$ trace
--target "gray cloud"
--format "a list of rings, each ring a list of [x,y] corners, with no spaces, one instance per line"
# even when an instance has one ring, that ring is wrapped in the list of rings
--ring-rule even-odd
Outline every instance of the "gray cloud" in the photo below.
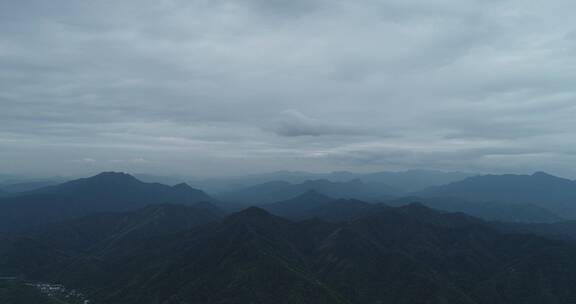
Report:
[[[278,135],[290,137],[307,136],[337,135],[358,134],[360,130],[354,130],[352,126],[345,126],[326,122],[313,118],[309,117],[298,111],[294,110],[287,110],[282,113],[280,118],[276,121],[272,127],[272,131]]]
[[[572,162],[576,145],[566,139],[576,132],[575,43],[576,24],[571,13],[576,4],[566,0],[553,5],[545,1],[495,0],[369,0],[347,1],[180,0],[142,1],[4,0],[0,4],[0,172],[43,174],[80,174],[100,170],[119,169],[204,175],[238,173],[283,169],[314,170],[366,170],[424,168],[489,171],[493,172],[546,170],[576,177],[566,164]]]

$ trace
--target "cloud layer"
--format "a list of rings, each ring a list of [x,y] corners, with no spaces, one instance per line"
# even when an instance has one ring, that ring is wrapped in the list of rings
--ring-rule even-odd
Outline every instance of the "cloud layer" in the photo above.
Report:
[[[558,2],[507,0],[359,0],[355,1],[299,0],[131,0],[115,1],[33,0],[27,1],[7,0],[0,3],[0,171],[54,174],[76,174],[107,169],[190,174],[232,174],[282,169],[323,170],[365,170],[424,168],[501,172],[545,170],[576,177],[576,170],[568,166],[576,160],[576,144],[569,140],[576,131],[576,25],[571,15],[576,3],[564,0]]]

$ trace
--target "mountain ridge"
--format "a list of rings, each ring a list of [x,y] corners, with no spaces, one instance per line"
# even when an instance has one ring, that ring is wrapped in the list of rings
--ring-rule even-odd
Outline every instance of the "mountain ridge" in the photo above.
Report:
[[[537,172],[530,175],[511,174],[497,175],[485,175],[472,177],[456,182],[445,185],[430,188],[415,194],[424,197],[457,197],[474,201],[481,201],[488,202],[492,201],[519,204],[529,204],[544,208],[569,219],[576,218],[576,182],[571,180],[555,176],[542,172]]]
[[[151,204],[169,203],[192,204],[204,201],[213,202],[212,198],[202,191],[183,185],[173,187],[156,183],[145,183],[138,180],[129,174],[113,172],[105,172],[94,176],[75,180],[8,197],[0,198],[0,231],[18,230],[25,229],[32,226],[81,216],[97,212],[133,210]]]
[[[143,304],[162,303],[251,303],[375,303],[389,302],[442,304],[446,303],[495,304],[535,303],[545,300],[552,304],[567,304],[576,293],[568,282],[576,278],[576,247],[567,243],[535,236],[504,231],[490,223],[464,214],[438,211],[418,203],[402,207],[381,207],[367,215],[345,222],[326,222],[318,219],[296,222],[273,215],[259,207],[251,207],[215,222],[174,233],[117,244],[95,259],[89,255],[85,256],[54,258],[55,264],[48,263],[43,269],[43,279],[56,278],[68,286],[82,290],[89,297],[105,303]],[[21,253],[27,250],[57,252],[53,249],[22,243],[18,247]],[[34,277],[41,274],[32,267],[17,268]],[[540,284],[538,288],[517,289],[518,284]],[[561,276],[553,273],[557,263],[566,269]],[[551,301],[547,291],[553,292],[559,296]],[[514,276],[515,270],[526,274],[520,278]],[[545,275],[542,282],[536,274]],[[0,275],[3,269],[0,262]]]

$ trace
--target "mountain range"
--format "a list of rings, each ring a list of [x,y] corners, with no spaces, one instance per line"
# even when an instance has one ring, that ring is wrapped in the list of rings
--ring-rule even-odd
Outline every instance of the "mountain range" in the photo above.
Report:
[[[212,194],[216,194],[237,191],[246,188],[273,181],[279,181],[297,184],[312,180],[326,180],[334,182],[346,182],[354,180],[359,180],[368,184],[380,184],[387,185],[403,193],[408,193],[418,191],[433,186],[442,185],[476,175],[472,173],[456,172],[449,172],[430,170],[409,170],[407,171],[386,171],[367,173],[360,173],[343,171],[339,171],[327,173],[317,173],[297,171],[282,171],[233,177],[228,177],[205,179],[189,178],[191,184]],[[166,181],[166,178],[157,177],[156,179],[148,179],[162,182]],[[168,180],[174,180],[174,177]]]
[[[342,222],[328,222],[318,219],[295,222],[272,215],[262,209],[252,207],[207,224],[191,227],[185,225],[159,233],[144,229],[144,234],[102,247],[86,247],[82,250],[69,250],[67,235],[45,228],[43,233],[16,238],[0,252],[0,275],[18,275],[27,279],[57,281],[84,292],[88,297],[105,304],[242,303],[466,303],[483,304],[548,303],[553,304],[570,303],[576,296],[571,284],[576,277],[576,247],[568,242],[513,232],[464,214],[435,211],[420,204],[394,208],[383,206],[362,217]],[[78,225],[64,224],[72,229]],[[148,214],[140,210],[133,214]],[[168,217],[178,216],[173,212]]]
[[[133,210],[147,205],[163,203],[194,204],[200,202],[208,202],[213,200],[207,194],[200,190],[195,189],[185,184],[170,186],[154,183],[144,183],[126,173],[105,172],[92,177],[79,179],[53,186],[46,187],[31,191],[5,197],[0,199],[0,231],[15,231],[46,223],[59,221],[98,212]]]
[[[354,199],[336,199],[322,194],[314,190],[309,191],[291,199],[274,203],[262,205],[262,208],[276,215],[293,220],[300,220],[316,218],[333,222],[349,220],[366,215],[381,206]]]
[[[374,200],[392,197],[400,194],[399,190],[384,184],[369,184],[357,179],[344,182],[335,182],[327,180],[310,180],[297,184],[281,181],[273,181],[230,192],[220,194],[217,198],[223,201],[230,202],[242,206],[250,206],[268,204],[284,200],[287,200],[312,190],[335,198],[350,199]]]
[[[570,304],[575,302],[576,292],[570,284],[576,279],[576,223],[562,220],[571,216],[573,181],[541,173],[530,175],[495,175],[477,176],[420,191],[410,197],[390,186],[358,180],[338,181],[314,180],[297,183],[275,181],[227,193],[227,204],[183,183],[172,186],[141,181],[125,173],[105,172],[98,175],[21,193],[12,193],[0,199],[0,303],[15,304],[16,299],[30,299],[25,292],[35,297],[39,303],[59,303],[63,301],[33,292],[27,282],[45,282],[66,286],[67,290],[78,290],[95,304],[125,304],[324,303],[373,304],[379,303],[466,304],[505,304],[530,303]],[[242,207],[257,203],[260,207]]]
[[[565,220],[563,217],[545,208],[527,203],[523,204],[519,203],[509,203],[502,201],[492,201],[486,202],[469,200],[451,196],[441,197],[425,197],[408,196],[381,201],[389,206],[401,206],[415,202],[419,202],[425,205],[436,209],[454,212],[461,212],[487,220],[520,223],[550,223]]]
[[[0,185],[0,190],[7,194],[17,193],[31,191],[46,187],[51,186],[57,185],[64,182],[59,180],[39,180],[37,181],[34,180],[30,181],[25,181],[13,182],[7,183]]]
[[[417,195],[425,197],[456,197],[478,202],[504,202],[514,204],[520,204],[537,206],[548,210],[567,219],[576,219],[576,182],[568,179],[558,177],[541,172],[538,172],[531,175],[515,175],[511,174],[501,175],[486,175],[470,177],[466,179],[445,185],[433,187],[417,193]]]

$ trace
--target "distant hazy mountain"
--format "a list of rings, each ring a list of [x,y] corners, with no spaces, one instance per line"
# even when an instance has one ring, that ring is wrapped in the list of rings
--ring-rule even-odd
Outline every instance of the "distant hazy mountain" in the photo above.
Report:
[[[71,180],[63,177],[37,178],[15,177],[2,179],[0,174],[0,189],[6,192],[10,193],[14,193],[30,191],[45,187],[59,184]]]
[[[529,204],[542,207],[566,218],[576,218],[576,182],[544,173],[540,172],[531,175],[487,175],[471,177],[461,181],[442,186],[433,187],[418,193],[419,196],[430,197],[445,197],[449,196],[458,197],[474,201],[491,201],[504,202],[514,204]]]
[[[56,185],[60,183],[55,181],[29,181],[27,182],[22,182],[10,183],[1,185],[3,191],[10,193],[14,193],[31,191],[39,189],[45,187]]]
[[[337,199],[326,204],[310,209],[303,213],[289,216],[285,214],[285,216],[295,220],[312,219],[320,219],[329,222],[343,222],[358,219],[366,216],[378,211],[379,209],[384,207],[383,205],[367,203],[356,199]]]
[[[190,179],[189,177],[177,175],[159,175],[151,174],[138,173],[134,174],[131,174],[139,180],[144,182],[153,183],[159,183],[167,185],[174,185],[178,184],[183,183]]]
[[[268,173],[225,178],[217,178],[191,181],[192,184],[211,193],[230,192],[257,185],[275,181],[281,181],[295,184],[302,183],[309,180],[326,180],[334,182],[347,182],[353,180],[360,180],[368,184],[385,184],[395,188],[397,191],[408,192],[419,191],[431,186],[440,185],[460,180],[475,175],[470,173],[454,172],[447,172],[428,170],[410,170],[397,172],[388,171],[372,173],[355,173],[343,171],[327,173],[315,173],[296,171],[283,171]]]
[[[246,188],[272,182],[276,182],[280,181],[295,184],[302,183],[309,180],[318,180],[323,179],[335,182],[343,182],[352,180],[357,178],[358,174],[347,172],[321,173],[315,173],[299,171],[279,171],[274,172],[231,177],[225,177],[205,179],[197,179],[190,182],[192,184],[200,188],[204,189],[210,193],[222,193],[236,191]]]
[[[415,192],[433,186],[437,186],[446,184],[461,180],[476,175],[471,173],[457,172],[448,172],[429,170],[408,170],[410,171],[392,172],[382,172],[367,174],[360,177],[361,180],[367,182],[372,182],[383,183],[402,190],[405,192]]]
[[[501,202],[477,202],[455,197],[404,197],[395,199],[384,201],[385,204],[392,206],[400,206],[409,204],[415,202],[419,202],[432,208],[453,212],[461,212],[487,220],[494,221],[516,222],[535,223],[542,223],[562,221],[562,217],[544,208],[530,204],[513,204]]]
[[[312,180],[297,184],[293,184],[288,182],[278,181],[270,182],[246,188],[236,191],[221,194],[218,198],[225,201],[242,205],[258,205],[267,204],[284,200],[287,200],[312,190],[334,198],[351,198],[369,200],[379,199],[396,195],[400,192],[397,189],[383,184],[368,184],[358,180],[354,180],[346,182],[333,182],[326,180]]]
[[[238,303],[342,303],[513,304],[537,303],[558,304],[571,304],[576,297],[572,282],[576,281],[576,248],[568,243],[525,234],[515,234],[478,219],[462,214],[438,212],[417,203],[399,208],[381,208],[354,220],[340,223],[317,220],[292,222],[253,207],[227,217],[219,222],[197,227],[187,231],[116,243],[99,256],[63,254],[54,241],[48,245],[35,236],[16,240],[17,255],[0,254],[0,277],[9,271],[30,279],[57,280],[70,288],[78,289],[99,303],[107,304]],[[61,234],[57,233],[52,236],[57,239]]]
[[[474,202],[452,197],[441,198],[437,197],[427,198],[409,197],[396,198],[382,201],[386,205],[369,203],[354,199],[335,199],[324,195],[314,190],[308,192],[291,199],[261,206],[264,209],[276,215],[294,220],[299,220],[317,218],[329,221],[344,221],[358,218],[369,214],[387,206],[404,206],[416,203],[420,203],[429,207],[449,212],[461,212],[490,221],[500,221],[514,223],[549,223],[563,221],[563,218],[543,208],[528,204],[511,204],[495,202]]]
[[[335,200],[335,199],[322,194],[314,190],[309,190],[309,191],[288,200],[263,205],[262,208],[274,214],[292,219],[301,217],[301,215],[306,216],[311,210],[325,205]]]
[[[96,212],[133,210],[151,204],[169,203],[184,204],[194,204],[200,202],[211,201],[210,197],[200,190],[194,189],[184,183],[172,187],[160,184],[142,182],[127,174],[121,173],[106,172],[92,177],[75,180],[58,185],[43,188],[11,197],[0,198],[0,231],[18,230],[32,226],[81,216]]]
[[[323,195],[315,190],[311,190],[307,192],[291,199],[274,203],[262,205],[261,208],[265,209],[273,214],[293,220],[300,220],[316,218],[328,221],[346,221],[366,215],[374,210],[376,206],[359,200],[351,199],[336,199]]]

